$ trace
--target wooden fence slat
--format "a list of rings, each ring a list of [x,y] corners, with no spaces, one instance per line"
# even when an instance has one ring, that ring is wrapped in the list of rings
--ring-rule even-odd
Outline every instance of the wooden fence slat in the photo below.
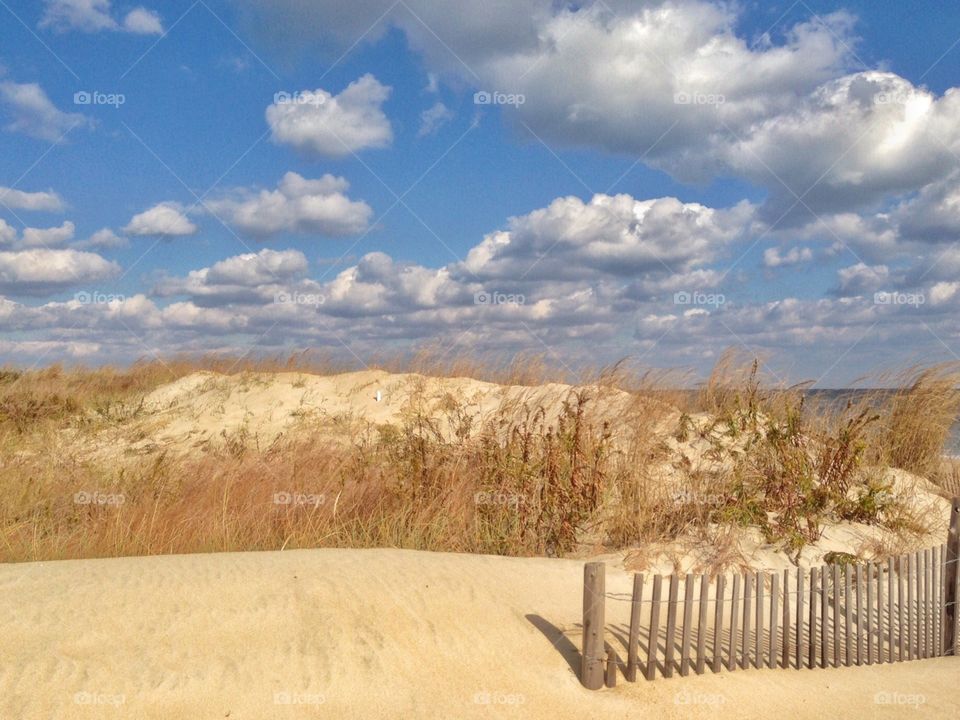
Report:
[[[737,646],[739,614],[741,577],[739,573],[733,576],[731,607],[731,615],[729,641],[729,647],[727,667],[729,671],[735,671],[737,666]]]
[[[675,657],[677,610],[679,576],[674,572],[670,577],[670,582],[668,598],[666,639],[665,659],[664,662],[663,674],[665,678],[673,677]]]
[[[933,615],[934,627],[934,656],[938,657],[941,655],[942,637],[941,621],[942,615],[943,564],[943,545],[934,548],[934,600],[935,606]]]
[[[769,650],[768,667],[772,669],[776,667],[777,661],[778,613],[779,587],[779,577],[777,573],[771,573],[771,596],[770,619]]]
[[[625,676],[628,681],[636,682],[638,664],[640,623],[643,595],[644,574],[635,573],[634,577],[631,608],[631,614],[628,644],[628,658]]]
[[[895,619],[894,612],[895,590],[894,584],[895,580],[895,565],[893,557],[889,557],[887,563],[887,583],[888,597],[887,601],[888,609],[887,617],[888,623],[888,649],[887,662],[892,664],[895,660],[895,651],[894,647],[895,633]]]
[[[933,657],[940,657],[940,641],[943,636],[942,628],[940,626],[940,620],[943,616],[942,610],[943,606],[943,579],[940,574],[940,570],[943,566],[943,545],[938,545],[934,548],[933,557],[933,647]]]
[[[680,674],[685,677],[689,674],[690,660],[690,649],[692,630],[694,587],[694,577],[692,573],[687,573],[684,583],[684,603],[682,637],[681,648],[681,667]]]
[[[935,605],[934,600],[934,579],[933,575],[934,559],[933,548],[928,548],[925,552],[925,612],[926,658],[934,657],[933,643],[934,633],[934,621],[933,623]]]
[[[936,626],[936,648],[937,656],[943,656],[943,625],[944,593],[945,571],[944,562],[946,554],[946,549],[945,545],[939,545],[938,550],[937,569],[938,573]]]
[[[939,585],[938,582],[938,555],[939,549],[937,546],[930,548],[930,592],[928,597],[929,609],[929,634],[928,649],[929,657],[938,657],[938,646]]]
[[[884,588],[883,584],[884,572],[883,564],[877,563],[876,567],[877,575],[877,663],[881,665],[884,661],[885,625],[884,620]]]
[[[905,583],[909,570],[909,563],[906,555],[901,555],[899,559],[898,578],[898,602],[897,606],[898,622],[898,661],[905,661],[908,657],[908,653],[906,647],[906,619],[908,607],[906,602]]]
[[[789,583],[790,573],[789,569],[785,569],[783,576],[783,609],[782,624],[783,630],[781,667],[785,669],[790,668],[790,644],[791,624],[790,581]]]
[[[840,604],[841,596],[840,587],[841,589],[840,577],[841,567],[835,563],[832,567],[833,612],[833,666],[838,668],[841,664],[841,644],[840,639],[841,620]]]
[[[915,627],[917,648],[916,653],[916,659],[923,659],[925,650],[924,603],[924,552],[916,550],[917,564],[916,597],[916,604]]]
[[[937,619],[939,614],[939,588],[937,571],[938,565],[938,547],[934,547],[930,549],[930,574],[929,617],[930,637],[928,648],[931,657],[936,657],[938,654],[938,623]]]
[[[933,637],[930,647],[930,657],[936,657],[940,656],[940,545],[931,548],[930,555],[930,631]]]
[[[917,610],[917,628],[920,633],[920,659],[925,658],[929,649],[929,633],[930,617],[927,611],[927,603],[930,596],[930,583],[926,576],[930,568],[930,564],[927,549],[920,552],[920,589],[917,594],[920,599]]]
[[[916,613],[914,608],[915,598],[916,574],[917,570],[916,553],[909,554],[907,583],[908,591],[908,638],[907,642],[908,646],[908,659],[912,661],[915,657],[915,643],[916,639],[915,626]]]
[[[795,643],[796,668],[799,670],[803,668],[803,647],[804,625],[803,621],[804,613],[804,581],[805,577],[803,569],[798,567],[797,572],[796,594],[797,602],[797,615]]]
[[[818,601],[818,572],[817,568],[811,568],[810,573],[810,595],[809,624],[809,661],[808,666],[811,670],[816,667],[817,653],[817,618],[816,620]]]
[[[845,647],[844,666],[851,666],[853,656],[852,652],[853,634],[853,602],[852,585],[853,567],[849,564],[844,565],[844,600],[845,622]]]
[[[867,664],[870,665],[874,664],[873,612],[874,600],[874,576],[873,569],[874,565],[872,561],[867,563],[866,568],[866,634],[867,656]]]
[[[707,614],[708,610],[710,585],[708,575],[705,573],[700,576],[700,592],[698,609],[699,611],[697,645],[697,651],[696,674],[703,674],[706,661]]]
[[[855,646],[855,664],[858,666],[863,665],[866,657],[864,647],[865,635],[864,631],[865,621],[864,586],[864,570],[862,566],[857,566],[855,574],[855,613],[856,623]]]
[[[921,601],[919,626],[922,638],[921,658],[929,658],[931,649],[931,633],[930,622],[932,614],[930,607],[931,594],[929,549],[924,549],[921,553],[921,561],[922,565],[921,578],[922,587],[920,593]]]
[[[650,681],[654,680],[657,667],[657,654],[659,639],[659,625],[661,605],[662,576],[656,575],[653,579],[653,587],[651,603],[651,617],[648,644],[646,675],[646,679]]]
[[[947,543],[944,587],[945,587],[943,622],[943,655],[956,655],[958,618],[957,603],[960,598],[960,573],[957,568],[960,563],[960,497],[954,497],[951,503],[951,512]]]
[[[830,575],[828,571],[828,567],[824,566],[821,571],[821,626],[820,639],[821,643],[820,662],[820,668],[826,668],[829,664],[829,604],[828,585]]]
[[[722,574],[717,576],[716,584],[715,618],[714,623],[713,658],[712,669],[714,673],[718,673],[721,669],[722,657],[722,636],[725,581],[725,575]]]
[[[929,658],[933,656],[933,579],[932,575],[933,565],[931,548],[927,548],[924,552],[924,562],[925,566],[924,573],[924,618],[925,640],[925,653],[924,657]]]
[[[744,606],[741,656],[741,665],[744,669],[749,668],[751,627],[751,597],[753,577],[753,572],[747,572],[744,576]]]
[[[755,639],[754,666],[761,669],[764,665],[763,639],[764,619],[764,597],[765,573],[757,572],[755,576],[756,578],[756,628]]]
[[[604,685],[604,666],[605,582],[605,566],[603,562],[591,562],[584,565],[582,626],[583,630],[580,680],[587,689],[596,690]]]

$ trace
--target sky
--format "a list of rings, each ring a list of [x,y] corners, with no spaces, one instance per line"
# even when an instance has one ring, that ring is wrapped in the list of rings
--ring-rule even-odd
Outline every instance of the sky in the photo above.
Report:
[[[764,357],[778,380],[842,388],[877,370],[960,358],[960,6],[947,0],[929,0],[921,13],[887,0],[740,2],[701,0],[561,2],[550,0],[353,0],[236,0],[230,1],[0,0],[0,364],[119,363],[190,353],[278,355],[314,348],[355,363],[430,347],[439,356],[541,354],[549,364],[573,370],[628,358],[641,365],[706,373],[726,348]]]

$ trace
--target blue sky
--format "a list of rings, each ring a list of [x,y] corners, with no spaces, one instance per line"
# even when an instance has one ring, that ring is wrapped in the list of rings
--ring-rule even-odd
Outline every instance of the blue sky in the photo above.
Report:
[[[120,362],[181,352],[279,353],[315,347],[361,361],[379,353],[431,346],[449,354],[538,352],[571,368],[632,357],[649,366],[707,369],[727,346],[766,355],[781,378],[841,387],[870,370],[916,361],[957,359],[960,349],[960,95],[960,8],[950,2],[928,2],[920,15],[895,2],[721,3],[703,0],[561,4],[544,0],[458,4],[436,0],[359,0],[348,7],[333,1],[119,3],[106,0],[1,1],[0,12],[0,357],[22,364]]]

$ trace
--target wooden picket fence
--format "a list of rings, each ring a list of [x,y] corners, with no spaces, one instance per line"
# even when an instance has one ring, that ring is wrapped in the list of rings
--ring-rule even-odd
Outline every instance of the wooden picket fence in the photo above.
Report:
[[[617,652],[605,641],[604,612],[607,599],[631,602],[629,629],[622,628],[628,650],[623,672],[627,679],[681,676],[750,668],[821,668],[896,662],[955,654],[958,640],[957,601],[960,582],[957,565],[960,548],[960,499],[953,499],[950,531],[946,544],[877,563],[831,565],[803,570],[798,568],[775,572],[752,572],[712,578],[708,575],[634,576],[632,596],[624,597],[606,593],[604,563],[587,563],[584,572],[583,637],[580,681],[590,689],[616,685],[618,664]]]

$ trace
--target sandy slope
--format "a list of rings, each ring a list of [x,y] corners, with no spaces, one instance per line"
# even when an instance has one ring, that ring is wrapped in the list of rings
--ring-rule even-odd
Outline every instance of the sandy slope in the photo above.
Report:
[[[445,433],[461,412],[470,418],[472,430],[478,430],[495,411],[508,409],[521,420],[524,406],[532,411],[542,407],[549,418],[555,419],[573,386],[551,383],[535,387],[499,385],[467,378],[443,378],[369,370],[325,376],[297,373],[249,373],[229,376],[200,371],[161,387],[146,396],[143,405],[144,416],[138,425],[142,438],[138,446],[144,451],[160,447],[189,450],[242,432],[247,440],[266,448],[279,437],[298,431],[320,431],[326,436],[354,432],[358,426],[397,425],[416,411],[433,418]],[[635,403],[627,392],[592,387],[590,408],[610,417],[622,416]]]
[[[619,685],[616,689],[594,693],[581,689],[573,672],[581,598],[582,563],[570,560],[518,559],[382,550],[312,550],[291,552],[176,556],[7,565],[0,570],[0,718],[491,718],[625,718],[629,717],[812,718],[957,717],[960,712],[960,661],[952,658],[839,670],[766,670]],[[923,698],[918,707],[876,704],[874,697],[883,692]],[[629,576],[610,571],[607,585],[612,592],[627,591]],[[625,622],[627,605],[609,602],[609,624]],[[285,692],[302,703],[284,705]]]

